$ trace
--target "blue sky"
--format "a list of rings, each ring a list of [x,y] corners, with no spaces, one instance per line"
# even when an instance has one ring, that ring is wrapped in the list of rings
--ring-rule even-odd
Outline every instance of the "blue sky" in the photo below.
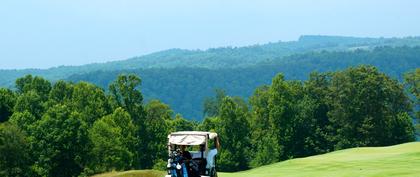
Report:
[[[288,1],[274,0],[154,0],[147,1],[137,0],[0,0],[0,69],[25,68],[46,68],[63,65],[78,65],[97,62],[120,60],[170,48],[203,49],[224,46],[241,46],[261,43],[296,40],[300,35],[307,34],[337,35],[367,37],[393,37],[420,36],[420,1],[410,0],[292,0]]]

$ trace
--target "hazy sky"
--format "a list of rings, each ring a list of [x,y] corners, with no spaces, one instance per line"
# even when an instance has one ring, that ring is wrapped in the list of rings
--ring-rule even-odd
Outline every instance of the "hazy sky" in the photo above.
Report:
[[[260,0],[154,0],[147,1],[135,0],[0,0],[0,69],[21,68],[45,68],[62,65],[78,65],[90,63],[124,59],[170,48],[201,49],[224,46],[241,46],[260,43],[295,40],[302,34],[338,35],[368,37],[387,37],[420,36],[420,1],[414,0]]]

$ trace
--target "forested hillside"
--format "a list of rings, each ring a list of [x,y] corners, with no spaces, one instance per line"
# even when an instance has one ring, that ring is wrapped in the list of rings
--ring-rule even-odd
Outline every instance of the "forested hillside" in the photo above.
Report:
[[[251,66],[258,63],[268,61],[295,54],[313,51],[319,51],[323,50],[332,51],[345,51],[359,49],[365,49],[369,50],[379,46],[416,46],[420,45],[420,37],[394,38],[362,38],[350,37],[328,36],[301,36],[298,41],[282,42],[277,42],[259,45],[255,45],[243,47],[226,47],[203,50],[192,50],[172,49],[132,58],[126,60],[77,66],[63,66],[47,69],[4,70],[0,70],[0,86],[11,87],[16,79],[27,74],[31,74],[41,76],[54,81],[65,78],[73,74],[78,74],[92,72],[101,70],[108,71],[132,69],[189,67],[210,68],[208,69],[223,68],[234,68]]]
[[[414,69],[420,67],[420,47],[378,47],[371,50],[333,51],[310,52],[281,58],[247,67],[237,68],[221,68],[217,69],[184,67],[170,68],[137,69],[129,70],[103,71],[92,72],[87,74],[80,74],[69,76],[68,80],[76,82],[83,80],[94,83],[106,89],[108,84],[120,73],[135,73],[142,77],[143,81],[141,88],[145,94],[146,101],[155,98],[161,100],[171,106],[176,112],[181,114],[190,119],[201,120],[203,115],[203,102],[205,98],[214,95],[214,89],[223,89],[230,95],[242,96],[246,98],[250,96],[255,88],[261,85],[269,84],[272,78],[279,72],[284,73],[285,79],[302,80],[306,80],[311,72],[316,71],[321,72],[341,70],[350,66],[355,66],[363,64],[376,66],[381,71],[401,81],[404,73]]]
[[[276,74],[268,85],[261,85],[255,89],[248,102],[244,98],[228,96],[219,91],[217,96],[206,101],[206,118],[200,122],[192,121],[175,114],[170,107],[157,99],[145,103],[140,85],[143,81],[135,74],[125,74],[117,76],[108,86],[108,92],[91,83],[85,82],[74,83],[63,81],[53,83],[40,77],[27,76],[17,79],[15,83],[16,90],[0,88],[0,176],[41,176],[50,177],[84,176],[116,170],[121,171],[135,169],[165,169],[167,161],[167,133],[175,131],[196,130],[217,132],[223,144],[218,156],[218,170],[227,172],[244,170],[293,158],[309,156],[354,147],[394,145],[415,140],[415,131],[410,114],[414,114],[407,90],[415,96],[418,104],[420,69],[406,74],[404,84],[390,77],[371,66],[359,66],[328,73],[311,73],[306,81],[286,80],[281,73]]]

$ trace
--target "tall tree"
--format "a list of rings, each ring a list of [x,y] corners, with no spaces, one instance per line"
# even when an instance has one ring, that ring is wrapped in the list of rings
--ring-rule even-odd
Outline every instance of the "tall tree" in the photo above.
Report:
[[[48,105],[52,105],[60,103],[63,104],[69,102],[72,97],[74,88],[73,84],[67,82],[63,80],[59,80],[53,85],[51,90],[49,94],[49,101]]]
[[[410,93],[414,95],[415,99],[414,101],[415,105],[414,108],[415,116],[417,119],[417,123],[416,127],[418,136],[420,136],[420,68],[417,68],[413,71],[409,72],[404,75],[405,84],[406,84],[408,88]]]
[[[307,149],[308,155],[310,155],[328,152],[333,150],[333,145],[331,125],[327,114],[330,109],[330,107],[327,102],[327,97],[330,93],[329,89],[331,81],[331,73],[319,73],[315,72],[311,73],[309,78],[304,84],[304,98],[299,102],[298,115],[301,119],[305,119],[306,130],[309,132],[308,137],[306,137],[305,149]]]
[[[174,119],[169,123],[169,130],[170,132],[183,131],[192,131],[196,129],[198,123],[193,121],[188,120],[182,117],[182,115],[178,114],[176,114]]]
[[[328,115],[336,131],[335,141],[337,142],[336,147],[338,149],[359,146],[379,146],[390,145],[414,140],[414,137],[409,136],[402,139],[397,135],[405,132],[394,132],[398,130],[403,131],[408,129],[412,129],[412,125],[402,124],[395,124],[395,122],[405,122],[410,121],[407,116],[398,116],[411,110],[408,98],[404,93],[403,86],[396,81],[381,73],[375,67],[367,66],[362,66],[355,68],[350,68],[340,72],[336,72],[332,78],[329,101],[331,108]]]
[[[111,101],[114,105],[114,107],[121,107],[128,111],[136,123],[143,121],[144,116],[145,114],[143,106],[143,98],[142,94],[138,88],[141,84],[141,79],[137,76],[133,74],[129,74],[127,75],[119,75],[117,79],[109,85],[109,90],[111,94]]]
[[[251,112],[251,116],[250,125],[252,133],[251,136],[251,144],[253,153],[253,158],[250,163],[251,167],[256,167],[277,162],[279,159],[280,154],[279,149],[279,145],[272,133],[270,124],[269,119],[269,107],[268,109],[269,101],[269,86],[263,86],[256,89],[254,93],[251,97],[249,101],[252,107]]]
[[[92,158],[87,167],[95,173],[104,172],[114,170],[127,170],[133,167],[134,154],[136,141],[135,137],[136,129],[129,114],[123,108],[117,108],[114,113],[103,117],[95,122],[89,132],[89,137],[90,141],[93,145],[91,152]]]
[[[7,121],[12,114],[13,112],[13,108],[15,104],[16,100],[16,96],[11,90],[3,88],[0,88],[0,123],[3,122]]]
[[[43,176],[77,176],[83,170],[85,156],[87,152],[85,152],[85,147],[87,144],[87,125],[81,120],[81,116],[79,113],[71,111],[68,106],[58,104],[48,109],[41,119],[32,130],[31,135],[33,150],[37,160],[34,167],[33,167],[38,175]]]
[[[29,144],[26,136],[23,131],[22,131],[16,126],[12,124],[5,122],[7,123],[0,123],[0,176],[16,176],[14,177],[32,176],[31,171],[29,167],[31,163],[29,155]]]
[[[221,89],[215,89],[215,97],[210,97],[205,99],[203,105],[204,109],[203,110],[203,117],[211,117],[219,115],[219,109],[222,102],[225,97],[227,96],[225,91]]]
[[[172,118],[173,112],[168,105],[163,103],[158,100],[152,100],[145,106],[146,116],[145,123],[146,127],[145,129],[147,136],[143,144],[147,146],[147,151],[144,151],[142,155],[142,165],[146,168],[152,167],[157,160],[164,160],[165,157],[167,157],[167,136],[169,132],[169,125]]]
[[[20,93],[25,93],[29,91],[33,91],[37,93],[41,98],[42,101],[46,101],[48,99],[48,95],[51,89],[51,84],[49,81],[37,76],[33,77],[32,75],[26,75],[25,77],[19,78],[16,80],[16,84],[17,92]]]
[[[236,103],[235,103],[233,99],[229,97],[225,97],[223,100],[219,110],[220,116],[220,129],[216,132],[220,133],[220,137],[223,147],[220,153],[218,164],[219,164],[222,171],[234,171],[243,170],[248,168],[249,156],[250,136],[250,130],[249,125],[247,120],[248,112]]]
[[[121,107],[129,113],[137,129],[137,133],[136,136],[139,142],[144,142],[138,144],[137,151],[135,152],[134,165],[137,168],[143,168],[146,167],[141,164],[150,159],[145,159],[141,154],[147,151],[147,144],[145,144],[148,136],[146,132],[145,118],[146,114],[143,105],[143,96],[138,87],[139,87],[141,83],[141,79],[137,76],[133,74],[129,74],[127,75],[119,75],[118,78],[109,85],[110,97],[110,102],[113,109],[116,109],[117,107]]]
[[[91,126],[95,120],[99,119],[99,118],[112,112],[106,96],[104,90],[92,84],[84,82],[79,83],[75,84],[72,90],[72,96],[69,105],[71,105],[73,110],[75,110],[80,113],[84,121],[88,123],[89,126]]]
[[[44,113],[45,112],[44,103],[41,97],[42,96],[39,96],[37,92],[31,90],[29,91],[24,93],[18,96],[16,103],[14,107],[14,112],[21,112],[28,111],[38,119],[40,119]]]
[[[286,159],[290,158],[294,156],[294,152],[298,151],[296,144],[294,137],[295,133],[294,120],[296,116],[296,112],[297,92],[293,85],[284,80],[284,76],[281,74],[277,74],[273,79],[272,84],[269,90],[269,98],[268,102],[269,114],[269,120],[271,127],[271,131],[268,135],[272,136],[276,140],[280,147],[279,150],[279,159]]]

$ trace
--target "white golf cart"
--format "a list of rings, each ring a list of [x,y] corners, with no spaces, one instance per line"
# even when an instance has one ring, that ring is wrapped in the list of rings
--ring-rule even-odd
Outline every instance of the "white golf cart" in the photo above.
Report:
[[[216,166],[216,155],[220,147],[219,139],[217,133],[206,132],[196,131],[184,131],[180,132],[175,132],[168,135],[168,149],[169,155],[167,168],[169,173],[164,177],[217,177]],[[209,146],[215,147],[211,149]]]

